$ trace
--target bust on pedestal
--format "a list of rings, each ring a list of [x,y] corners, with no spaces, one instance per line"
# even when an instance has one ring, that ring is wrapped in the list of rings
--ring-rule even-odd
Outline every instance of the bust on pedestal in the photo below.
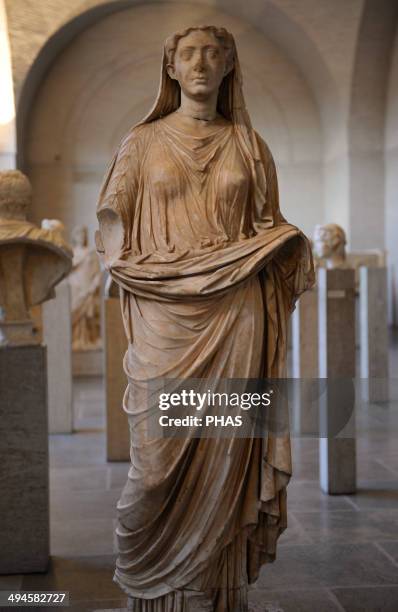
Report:
[[[319,378],[328,378],[326,390],[320,402],[320,483],[323,491],[330,494],[345,494],[355,492],[356,482],[356,451],[353,383],[355,376],[355,273],[348,265],[345,251],[346,239],[344,230],[335,223],[316,227],[314,234],[314,253],[324,265],[318,268],[318,352]]]
[[[340,268],[345,268],[349,267],[347,263],[346,248],[346,236],[342,227],[333,223],[315,226],[313,237],[313,248],[315,259],[318,263],[320,267],[325,267],[329,269]]]
[[[41,344],[30,315],[30,308],[53,297],[55,285],[66,276],[71,266],[71,251],[58,233],[42,229],[27,221],[27,214],[31,199],[31,188],[28,178],[17,170],[0,172],[0,406],[2,417],[0,424],[0,460],[3,470],[2,486],[7,495],[0,496],[0,515],[3,519],[0,534],[0,573],[28,573],[47,570],[49,555],[48,464],[47,422],[47,386],[46,347]]]
[[[58,232],[40,228],[27,221],[27,214],[31,199],[31,188],[28,178],[18,171],[0,172],[0,345],[16,345],[37,344],[32,320],[28,310],[32,307],[54,297],[54,288],[69,272],[71,265],[71,253],[69,247]]]

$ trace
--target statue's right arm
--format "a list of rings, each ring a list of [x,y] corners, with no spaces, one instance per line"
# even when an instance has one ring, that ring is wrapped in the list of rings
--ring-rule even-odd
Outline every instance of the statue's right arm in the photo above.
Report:
[[[112,264],[131,250],[131,232],[138,181],[138,170],[137,147],[134,139],[130,133],[122,143],[117,153],[110,164],[101,189],[97,210],[97,215],[99,223],[99,230],[96,234],[96,244],[97,250],[106,268],[111,268]]]
[[[116,212],[109,208],[104,208],[98,212],[99,230],[96,231],[95,238],[95,242],[97,251],[104,263],[106,268],[109,268],[115,260],[119,259],[123,250],[124,240],[124,230],[122,220],[120,216]]]

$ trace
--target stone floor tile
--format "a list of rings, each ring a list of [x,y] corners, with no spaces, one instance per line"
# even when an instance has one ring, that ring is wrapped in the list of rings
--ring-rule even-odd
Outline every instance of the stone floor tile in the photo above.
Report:
[[[65,612],[96,612],[97,610],[101,610],[101,612],[122,612],[127,611],[126,605],[126,599],[125,598],[121,599],[113,599],[97,600],[93,599],[89,601],[82,601],[69,607]]]
[[[21,586],[23,578],[23,576],[21,575],[1,575],[0,578],[0,590],[19,590]]]
[[[114,520],[110,519],[90,519],[65,520],[52,522],[50,526],[50,552],[52,556],[74,557],[81,555],[87,556],[92,555],[105,555],[114,553]]]
[[[105,433],[96,431],[92,432],[77,433],[65,435],[53,435],[49,437],[50,467],[75,467],[77,466],[84,467],[101,464],[106,465],[105,441]]]
[[[107,483],[107,476],[108,468],[105,466],[94,466],[90,467],[58,468],[50,468],[50,491],[61,490],[65,492],[72,490],[88,490],[97,489],[102,491],[105,490]]]
[[[358,480],[357,485],[357,492],[353,495],[349,496],[354,505],[360,509],[373,509],[377,510],[382,509],[398,509],[398,488],[396,480],[389,480],[385,481],[375,480]]]
[[[378,587],[335,588],[331,589],[346,612],[397,612],[398,608],[398,586],[382,586]]]
[[[396,539],[392,540],[384,541],[380,541],[378,542],[378,546],[382,548],[397,564],[398,567],[398,530],[395,535]]]
[[[396,440],[397,440],[396,436],[389,436],[387,432],[389,431],[385,427],[385,431],[380,435],[370,432],[368,436],[359,436],[357,439],[357,454],[360,459],[362,457],[367,458],[372,457],[375,459],[382,459],[389,456],[398,457],[398,450]]]
[[[327,589],[321,589],[295,590],[285,589],[278,591],[256,589],[249,593],[249,612],[341,612],[341,610],[329,594]]]
[[[126,483],[129,469],[131,464],[128,462],[114,462],[108,464],[108,481],[107,479],[108,488],[115,488],[122,489]]]
[[[294,515],[288,511],[288,521],[287,519],[288,526],[286,530],[280,535],[278,542],[278,546],[289,546],[299,544],[311,544],[312,542],[308,535],[305,531],[300,523]]]
[[[295,511],[294,515],[305,534],[313,543],[356,543],[375,541],[397,537],[398,533],[398,509],[396,510],[348,511],[335,510],[321,513]]]
[[[303,480],[308,481],[319,481],[319,467],[317,463],[312,460],[306,460],[298,461],[293,457],[292,461],[293,477],[295,479]]]
[[[357,476],[358,480],[379,480],[386,481],[388,480],[397,481],[398,477],[398,474],[394,472],[395,471],[387,466],[389,465],[383,465],[380,461],[373,459],[364,460],[358,457],[357,460]]]
[[[380,464],[387,470],[394,473],[397,480],[398,480],[398,453],[394,455],[387,453],[383,453],[382,458],[378,459],[378,463]]]
[[[346,510],[352,510],[352,506],[348,500],[343,496],[338,495],[332,496],[326,494],[321,491],[317,481],[305,481],[297,479],[293,476],[287,488],[287,493],[288,507],[293,512],[300,511],[312,511],[317,512],[335,509]]]
[[[72,605],[81,601],[100,600],[119,600],[124,596],[120,589],[113,581],[113,577],[116,555],[107,555],[105,556],[79,557],[71,559],[52,557],[50,568],[47,574],[32,574],[24,576],[22,584],[22,590],[44,590],[48,589],[69,591]]]
[[[121,490],[115,489],[101,491],[95,490],[81,490],[77,491],[73,490],[69,491],[66,495],[63,491],[55,490],[50,492],[50,521],[54,521],[86,519],[113,519],[116,515],[116,504],[120,497]]]
[[[258,588],[283,589],[288,585],[291,589],[302,588],[342,586],[362,586],[392,584],[398,584],[398,576],[397,567],[374,545],[370,543],[360,544],[331,544],[326,542],[321,544],[286,546],[279,548],[276,562],[263,567],[257,584]]]

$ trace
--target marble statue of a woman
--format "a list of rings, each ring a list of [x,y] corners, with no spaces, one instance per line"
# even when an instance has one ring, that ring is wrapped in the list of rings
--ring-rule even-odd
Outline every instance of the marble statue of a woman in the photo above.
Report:
[[[299,229],[287,223],[279,210],[276,172],[270,150],[253,129],[244,104],[239,63],[233,38],[224,28],[205,26],[189,28],[170,37],[165,44],[159,93],[151,113],[127,134],[110,166],[101,191],[98,214],[100,228],[95,242],[112,277],[121,289],[122,312],[129,344],[124,363],[128,386],[123,405],[130,422],[132,466],[118,505],[118,556],[115,579],[128,595],[131,609],[144,612],[181,612],[186,610],[247,611],[247,585],[256,580],[261,565],[275,560],[277,539],[286,526],[286,489],[291,473],[290,436],[230,439],[150,439],[145,428],[145,416],[151,408],[145,402],[145,386],[158,377],[199,379],[283,377],[285,370],[287,320],[299,295],[314,282],[310,245]]]

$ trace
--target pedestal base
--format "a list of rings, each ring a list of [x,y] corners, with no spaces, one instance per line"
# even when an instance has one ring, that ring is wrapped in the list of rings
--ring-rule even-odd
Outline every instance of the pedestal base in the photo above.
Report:
[[[321,409],[320,468],[320,484],[323,491],[330,494],[347,494],[354,493],[356,489],[356,451],[355,428],[355,401],[354,386],[356,357],[355,350],[355,275],[353,269],[320,269],[318,273],[318,283],[319,307],[318,312],[319,330],[319,374],[321,378],[327,378],[327,388],[320,404]]]
[[[107,461],[130,461],[130,436],[128,419],[123,409],[123,398],[127,385],[127,378],[123,369],[123,358],[127,348],[127,342],[121,314],[120,301],[119,297],[107,297],[104,301],[104,342],[105,372],[106,412],[107,424],[106,428],[107,444]]]
[[[321,488],[325,493],[335,495],[347,495],[356,493],[356,442],[355,438],[334,438],[332,439],[324,438],[319,439],[320,475],[320,482]]]
[[[72,372],[74,377],[99,376],[103,376],[103,352],[102,347],[98,349],[96,349],[81,351],[73,351],[72,356]]]
[[[47,396],[46,361],[46,348],[40,345],[32,346],[0,347],[0,462],[1,480],[0,513],[1,520],[0,535],[0,574],[20,574],[46,571],[49,559],[49,478],[48,453]]]
[[[360,362],[361,370],[361,379],[364,400],[368,402],[387,402],[389,398],[389,392],[388,335],[387,296],[387,268],[374,268],[360,267],[360,306],[361,358]]]

